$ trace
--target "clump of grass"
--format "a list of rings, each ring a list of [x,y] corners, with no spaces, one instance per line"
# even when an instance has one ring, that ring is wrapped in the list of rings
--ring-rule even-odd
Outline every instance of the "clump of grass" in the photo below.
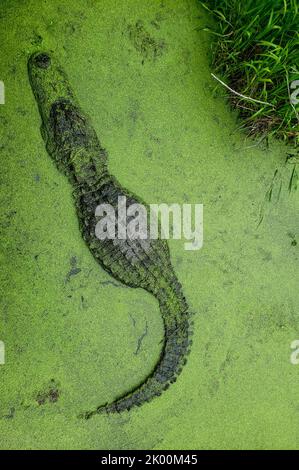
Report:
[[[239,109],[241,116],[245,119],[244,125],[251,135],[263,134],[267,136],[272,135],[299,143],[299,104],[291,104],[292,83],[299,78],[299,0],[204,0],[201,4],[216,17],[215,28],[204,28],[215,36],[213,44],[213,60],[214,78],[223,81],[219,86],[230,86],[230,95],[233,105]]]

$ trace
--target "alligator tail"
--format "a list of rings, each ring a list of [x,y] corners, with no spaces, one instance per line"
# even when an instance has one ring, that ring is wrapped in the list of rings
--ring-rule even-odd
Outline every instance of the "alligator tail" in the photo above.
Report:
[[[154,369],[147,379],[130,392],[123,395],[111,403],[99,406],[96,410],[84,413],[85,420],[96,414],[113,413],[119,413],[124,411],[128,411],[133,407],[140,406],[158,396],[174,382],[181,371],[186,362],[186,357],[189,352],[190,339],[188,306],[182,293],[179,283],[175,280],[175,285],[165,287],[157,292],[156,296],[159,302],[161,312],[164,324],[164,338],[163,345],[159,360]]]

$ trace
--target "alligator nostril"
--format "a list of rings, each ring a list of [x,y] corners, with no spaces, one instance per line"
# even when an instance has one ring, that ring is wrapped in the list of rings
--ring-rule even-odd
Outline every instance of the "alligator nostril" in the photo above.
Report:
[[[35,62],[38,67],[43,68],[47,68],[49,67],[51,63],[51,59],[49,55],[45,53],[40,53],[42,54],[37,55],[34,59]]]

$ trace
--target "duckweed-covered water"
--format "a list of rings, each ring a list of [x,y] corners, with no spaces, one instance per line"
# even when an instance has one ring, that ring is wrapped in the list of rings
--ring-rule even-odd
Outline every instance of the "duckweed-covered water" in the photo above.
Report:
[[[6,364],[0,366],[0,448],[125,449],[297,448],[299,444],[299,366],[290,364],[291,342],[299,337],[298,241],[299,237],[298,194],[288,188],[293,165],[284,161],[292,150],[281,143],[260,144],[247,138],[238,130],[239,122],[226,103],[223,93],[215,94],[209,67],[211,37],[201,29],[210,22],[196,0],[134,1],[94,0],[2,1],[0,15],[0,79],[5,83],[6,103],[0,106],[1,287],[0,336],[6,347]],[[172,261],[194,315],[193,347],[188,362],[178,380],[160,397],[138,409],[120,415],[96,416],[87,421],[77,417],[84,411],[91,410],[132,388],[144,379],[152,369],[159,356],[163,331],[159,309],[155,299],[144,291],[127,288],[115,281],[97,265],[81,238],[69,183],[56,168],[47,153],[40,132],[40,116],[28,81],[27,59],[36,50],[52,50],[65,68],[82,107],[91,117],[99,137],[109,154],[109,167],[122,184],[150,203],[204,203],[204,247],[198,251],[184,251],[184,241],[170,240]]]

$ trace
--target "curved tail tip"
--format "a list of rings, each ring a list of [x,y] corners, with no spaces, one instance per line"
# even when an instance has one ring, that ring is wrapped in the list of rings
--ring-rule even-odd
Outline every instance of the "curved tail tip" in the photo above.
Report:
[[[100,414],[104,415],[105,414],[118,413],[120,412],[117,408],[116,404],[112,403],[111,404],[107,403],[104,405],[102,405],[92,411],[88,411],[84,412],[79,415],[79,418],[83,419],[88,420],[94,416]]]

